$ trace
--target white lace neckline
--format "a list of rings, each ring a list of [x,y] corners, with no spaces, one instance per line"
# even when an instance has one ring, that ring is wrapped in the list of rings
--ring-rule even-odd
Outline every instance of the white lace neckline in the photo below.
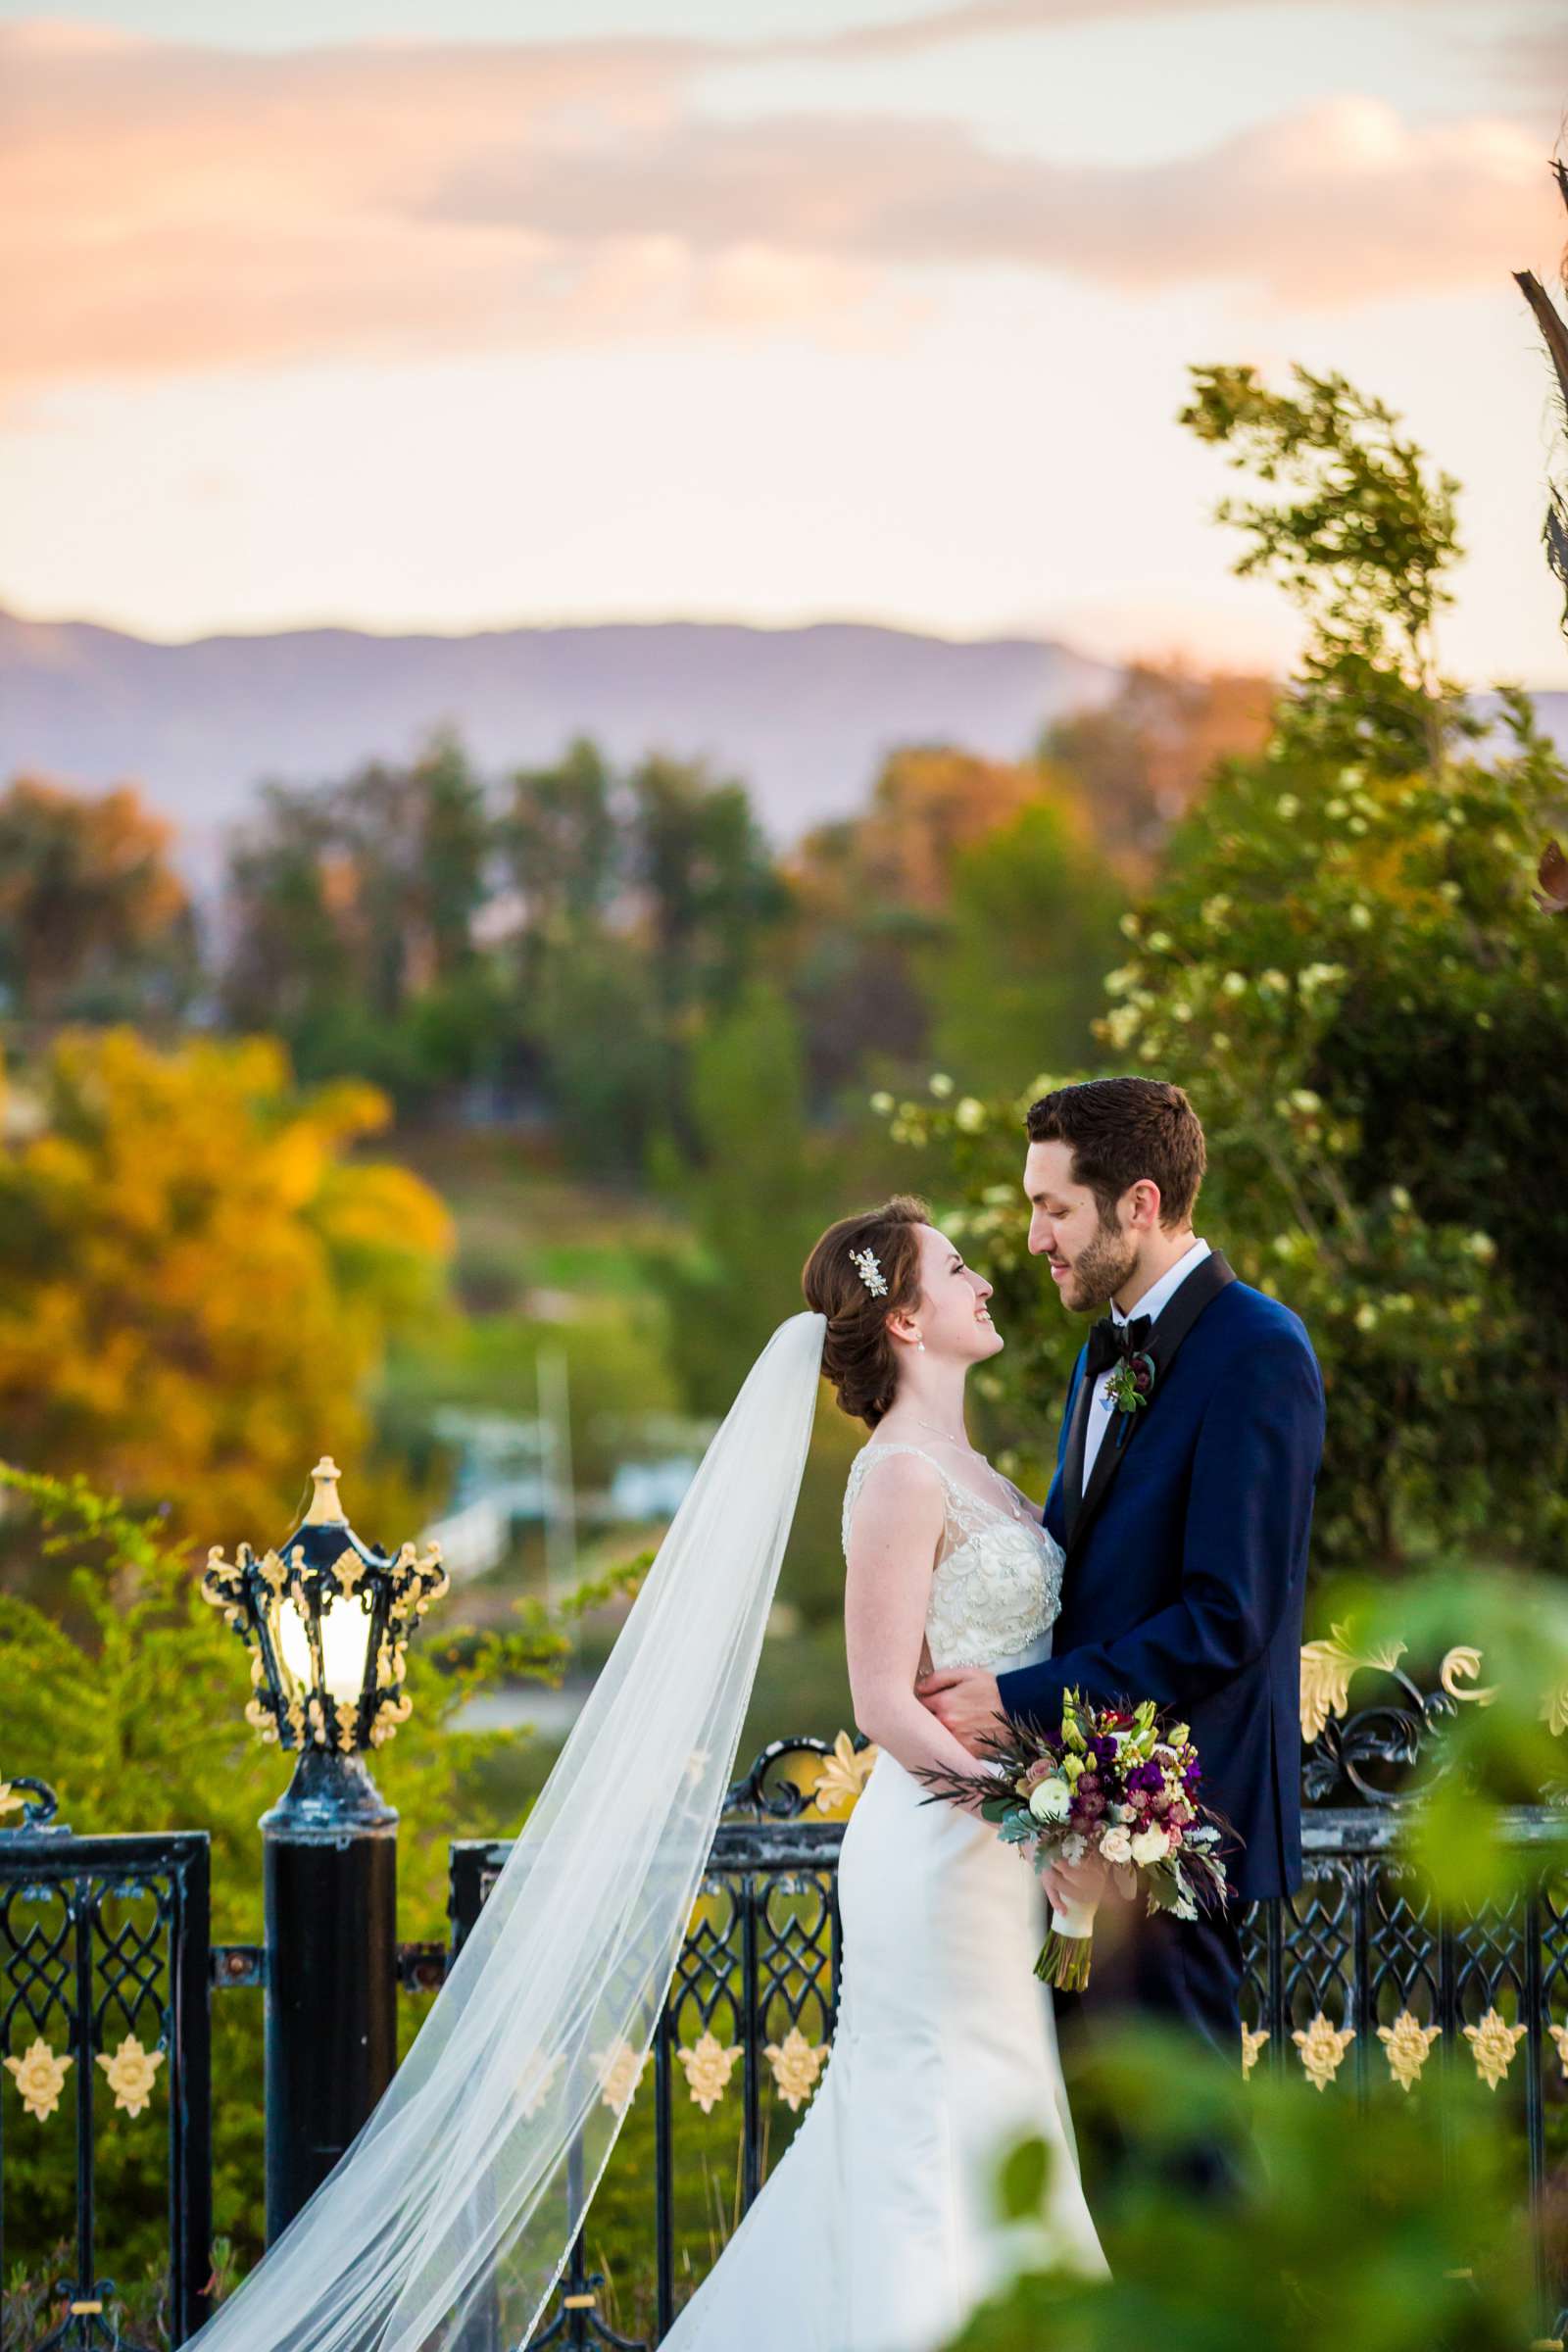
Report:
[[[887,1455],[915,1454],[937,1470],[944,1494],[943,1530],[934,1562],[925,1630],[931,1661],[938,1668],[955,1665],[995,1666],[1034,1655],[1059,1611],[1063,1555],[1027,1497],[980,1455],[995,1485],[995,1495],[984,1494],[956,1477],[923,1445],[901,1441],[868,1444],[858,1451],[850,1469],[843,1513],[844,1547],[848,1556],[852,1517],[868,1468]]]
[[[861,1448],[851,1465],[850,1482],[853,1491],[867,1468],[883,1457],[910,1453],[931,1463],[950,1490],[967,1501],[994,1512],[999,1516],[1032,1525],[1036,1524],[1034,1511],[1020,1508],[1026,1499],[982,1454],[974,1453],[1005,1498],[993,1498],[955,1475],[931,1448],[911,1441],[871,1442]]]

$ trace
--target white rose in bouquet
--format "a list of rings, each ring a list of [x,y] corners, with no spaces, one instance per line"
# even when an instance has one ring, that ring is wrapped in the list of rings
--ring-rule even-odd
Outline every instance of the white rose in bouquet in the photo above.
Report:
[[[1079,1991],[1089,1983],[1096,1911],[1107,1886],[1187,1920],[1225,1899],[1229,1886],[1218,1850],[1223,1832],[1214,1814],[1195,1796],[1197,1757],[1187,1725],[1166,1727],[1153,1700],[1144,1699],[1129,1722],[1125,1708],[1099,1707],[1071,1689],[1062,1693],[1059,1731],[1031,1726],[993,1743],[998,1784],[989,1784],[980,1810],[1004,1841],[1020,1850],[1043,1879],[1051,1879],[1054,1863],[1080,1864],[1092,1857],[1101,1866],[1087,1874],[1092,1890],[1051,1901],[1050,1928],[1035,1967],[1035,1975],[1057,1990]],[[937,1795],[971,1808],[976,1804],[973,1768],[923,1770],[918,1775]],[[1076,1792],[1092,1771],[1093,1798],[1075,1820]],[[1151,1794],[1167,1820],[1150,1814]]]

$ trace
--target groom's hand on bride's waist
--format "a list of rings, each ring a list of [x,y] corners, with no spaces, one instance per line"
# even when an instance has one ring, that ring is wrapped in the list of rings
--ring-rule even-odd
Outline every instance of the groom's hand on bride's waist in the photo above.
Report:
[[[928,1674],[916,1681],[915,1693],[924,1705],[972,1755],[983,1755],[985,1739],[996,1736],[1003,1713],[997,1678],[981,1669],[956,1668]]]

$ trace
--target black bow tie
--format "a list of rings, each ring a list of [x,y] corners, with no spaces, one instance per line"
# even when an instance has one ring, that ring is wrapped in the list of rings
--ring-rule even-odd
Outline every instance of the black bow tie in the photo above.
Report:
[[[1119,1361],[1127,1360],[1145,1349],[1152,1325],[1152,1318],[1147,1315],[1120,1324],[1108,1315],[1092,1326],[1088,1339],[1087,1377],[1091,1383]]]

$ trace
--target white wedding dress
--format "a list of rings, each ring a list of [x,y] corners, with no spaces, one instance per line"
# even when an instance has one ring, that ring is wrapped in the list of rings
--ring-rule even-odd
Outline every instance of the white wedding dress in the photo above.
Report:
[[[843,1956],[839,2016],[828,2068],[807,2119],[715,2267],[663,2338],[666,2352],[934,2352],[1024,2259],[1054,2258],[1092,2277],[1105,2268],[1081,2186],[1049,1993],[1031,1972],[1046,1930],[1044,1897],[1030,1866],[985,1823],[928,1793],[890,1754],[880,1753],[845,1831],[839,1873]],[[844,1506],[845,1539],[867,1471],[893,1452],[920,1453],[943,1477],[947,1507],[925,1628],[933,1668],[968,1665],[1003,1671],[1046,1657],[1059,1604],[1062,1554],[1024,1495],[976,1458],[984,1489],[959,1482],[932,1449],[872,1442],[853,1462]],[[1004,2225],[997,2214],[996,2171],[1006,2146],[1029,2132],[1045,2135],[1053,2160],[1045,2225]]]

